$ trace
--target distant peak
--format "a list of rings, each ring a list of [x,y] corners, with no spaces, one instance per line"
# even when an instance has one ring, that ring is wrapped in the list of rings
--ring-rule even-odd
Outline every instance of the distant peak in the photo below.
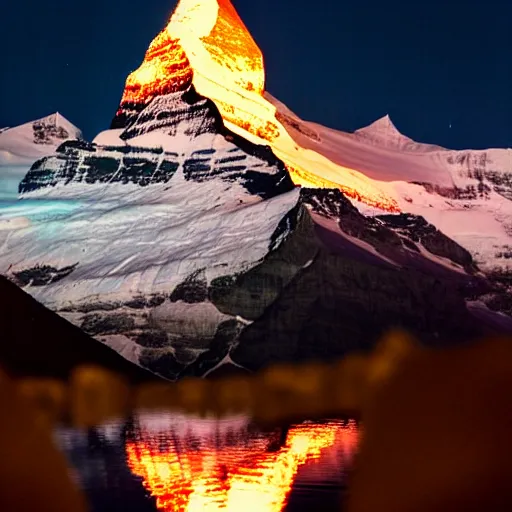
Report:
[[[366,143],[383,147],[398,149],[402,151],[427,152],[445,150],[442,147],[430,144],[419,143],[408,137],[402,134],[392,121],[389,115],[385,115],[366,127],[360,129],[354,132],[354,136]]]
[[[80,130],[59,113],[57,112],[45,116],[8,129],[0,130],[0,165],[5,164],[31,164],[36,160],[52,154],[58,146],[69,139],[81,139],[82,135]]]
[[[57,126],[59,123],[59,115],[62,120],[62,116],[57,112],[55,112],[37,120],[33,121],[33,123],[42,122],[47,125],[52,125]]]
[[[82,134],[80,130],[68,120],[68,119],[58,112],[54,113],[30,123],[34,129],[39,126],[45,129],[49,129],[49,128],[61,130],[63,138],[65,133],[67,133],[66,137],[73,138],[81,138]]]
[[[370,124],[370,125],[357,131],[356,133],[367,132],[367,133],[374,132],[372,133],[391,134],[397,134],[402,135],[393,122],[388,113],[386,115]]]
[[[4,149],[16,154],[24,156],[32,155],[31,150],[16,148],[12,147],[12,141],[16,141],[20,137],[25,138],[31,144],[53,146],[58,145],[64,141],[70,139],[78,139],[82,137],[81,131],[57,111],[44,117],[25,123],[21,125],[0,131],[1,138]]]
[[[413,140],[402,134],[397,128],[388,114],[368,126],[358,130],[353,134],[358,138],[368,143],[386,147],[403,147],[415,144]]]

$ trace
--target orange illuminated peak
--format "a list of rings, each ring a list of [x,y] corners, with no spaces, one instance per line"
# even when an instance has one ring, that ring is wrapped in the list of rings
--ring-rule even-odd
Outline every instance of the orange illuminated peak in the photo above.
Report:
[[[181,0],[167,26],[152,42],[144,58],[142,65],[128,77],[122,103],[147,103],[154,96],[185,89],[193,82],[193,68],[224,85],[237,87],[263,94],[265,79],[262,54],[229,0]],[[193,59],[193,66],[189,60],[187,53]]]
[[[138,104],[145,104],[156,96],[187,89],[192,82],[193,72],[189,61],[183,49],[177,40],[171,38],[167,32],[163,31],[152,42],[146,54],[142,65],[128,77],[121,104],[131,103]]]
[[[262,111],[265,76],[262,53],[229,0],[180,0],[166,28],[152,42],[141,66],[128,77],[119,114],[128,106],[146,105],[155,96],[183,90],[193,84],[199,93],[215,102],[225,120],[260,138],[271,141],[279,135],[279,129],[274,116],[275,110],[268,104]]]
[[[171,37],[179,39],[185,49],[195,71],[213,82],[229,88],[241,88],[248,91],[254,91],[259,94],[263,94],[265,78],[262,54],[252,37],[229,0],[180,0],[166,29]],[[202,88],[200,83],[198,89]]]
[[[209,35],[202,39],[207,50],[215,61],[229,72],[235,84],[249,91],[253,91],[261,95],[263,94],[265,85],[265,73],[262,53],[238,14],[229,0],[217,0],[219,8],[216,23]]]

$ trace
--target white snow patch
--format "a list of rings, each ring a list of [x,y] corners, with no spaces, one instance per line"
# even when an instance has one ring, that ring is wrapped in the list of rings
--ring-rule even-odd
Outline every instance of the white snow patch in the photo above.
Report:
[[[103,146],[123,146],[128,144],[119,137],[123,133],[124,129],[111,129],[100,132],[92,141],[95,144]]]
[[[422,255],[427,259],[452,271],[458,272],[458,273],[467,275],[464,269],[459,265],[451,261],[450,259],[435,255],[431,253],[420,243],[415,244],[419,250]]]
[[[267,254],[271,237],[281,220],[297,203],[299,191],[295,190],[265,201],[249,194],[242,185],[216,179],[201,183],[187,181],[179,171],[167,185],[140,187],[136,185],[111,184],[100,187],[77,183],[41,189],[30,195],[31,199],[43,199],[56,210],[64,200],[75,202],[75,208],[64,215],[52,215],[50,210],[44,220],[17,230],[0,230],[0,272],[5,273],[9,267],[14,271],[42,264],[60,268],[78,263],[77,267],[69,276],[49,286],[30,289],[31,295],[49,307],[59,309],[71,303],[75,306],[96,299],[103,301],[125,300],[137,294],[146,295],[169,292],[193,272],[206,268],[208,279],[241,271],[259,261]]]
[[[236,318],[237,321],[245,325],[250,325],[255,322],[251,320],[248,320],[242,317],[237,315]]]
[[[25,217],[5,218],[0,217],[0,230],[7,230],[5,231],[23,229],[28,227],[32,224],[29,219]]]
[[[343,237],[348,240],[356,246],[372,254],[381,260],[386,262],[397,268],[402,268],[397,263],[381,254],[370,244],[357,238],[353,237],[341,230],[336,221],[327,218],[321,215],[310,212],[315,222],[321,226]]]
[[[142,348],[124,335],[115,334],[117,335],[108,335],[98,336],[98,339],[103,343],[118,353],[127,360],[135,364],[139,364],[140,355]]]

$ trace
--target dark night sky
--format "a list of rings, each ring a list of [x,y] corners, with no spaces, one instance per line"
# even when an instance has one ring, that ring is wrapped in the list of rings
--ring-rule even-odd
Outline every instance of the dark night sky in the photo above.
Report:
[[[267,74],[267,89],[302,117],[343,130],[356,130],[388,112],[401,132],[415,139],[455,148],[512,147],[512,0],[506,0],[313,0],[232,0],[265,55]],[[0,126],[15,125],[58,111],[83,130],[88,139],[108,126],[118,104],[127,74],[139,65],[150,41],[165,24],[175,5],[175,0],[90,0],[83,2],[72,0],[3,0],[0,19],[1,76],[0,83]]]

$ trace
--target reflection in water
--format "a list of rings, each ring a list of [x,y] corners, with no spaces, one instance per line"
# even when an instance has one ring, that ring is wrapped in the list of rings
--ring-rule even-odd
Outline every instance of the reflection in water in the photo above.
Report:
[[[146,488],[156,499],[157,509],[168,512],[233,511],[277,512],[284,509],[293,486],[311,486],[329,483],[340,486],[344,468],[350,463],[357,445],[358,431],[354,422],[343,423],[339,421],[309,422],[265,433],[255,430],[245,417],[225,419],[201,419],[172,415],[146,416],[135,418],[132,440],[126,442],[127,463],[132,472],[142,478]]]

